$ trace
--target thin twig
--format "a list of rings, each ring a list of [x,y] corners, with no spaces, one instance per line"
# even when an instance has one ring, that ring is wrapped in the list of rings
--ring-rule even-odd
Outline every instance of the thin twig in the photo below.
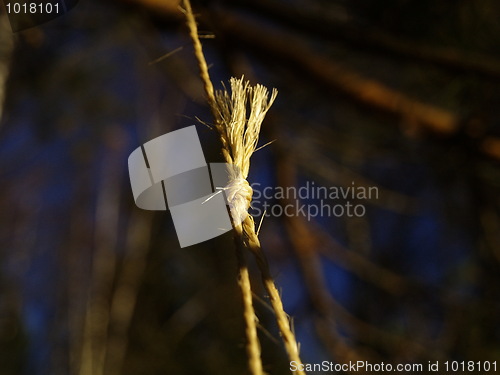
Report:
[[[110,333],[107,342],[108,351],[106,361],[106,375],[119,375],[122,371],[128,345],[128,333],[137,301],[137,297],[142,278],[146,267],[146,259],[151,239],[151,226],[152,216],[144,216],[136,214],[131,217],[127,232],[126,243],[126,252],[121,271],[116,280],[116,286],[111,299],[110,312]]]
[[[148,63],[149,66],[156,64],[162,61],[176,53],[182,50],[184,48],[181,46],[171,51]]]
[[[107,343],[110,315],[110,311],[108,299],[112,291],[114,280],[116,276],[116,266],[117,258],[114,250],[118,240],[119,210],[119,190],[115,182],[120,180],[110,172],[116,169],[117,155],[113,155],[106,161],[103,171],[105,177],[98,199],[96,211],[96,217],[95,250],[92,267],[91,281],[86,311],[81,359],[79,375],[103,375],[105,371],[105,363],[107,352],[106,341]]]
[[[441,359],[444,353],[431,343],[411,340],[402,335],[387,331],[364,321],[356,317],[335,300],[328,290],[320,259],[320,253],[324,247],[328,247],[331,255],[338,264],[344,266],[357,275],[394,294],[401,295],[407,291],[410,284],[401,277],[389,271],[370,262],[359,254],[340,248],[330,236],[322,231],[319,225],[315,225],[298,216],[286,217],[285,226],[290,238],[304,275],[305,285],[313,305],[318,313],[318,333],[337,360],[344,363],[351,361],[363,360],[378,361],[379,359],[375,353],[370,353],[355,347],[351,347],[338,331],[337,327],[341,325],[347,332],[358,331],[364,342],[372,342],[394,353],[410,354],[424,358]],[[280,150],[278,164],[278,180],[281,186],[296,186],[296,166],[284,151]],[[289,200],[283,198],[283,205],[290,204]],[[326,250],[321,254],[327,254]]]
[[[353,46],[365,51],[385,52],[391,57],[408,59],[413,63],[417,61],[431,64],[454,71],[478,73],[485,77],[498,80],[500,76],[500,61],[491,55],[487,54],[460,50],[450,47],[439,47],[426,45],[413,40],[392,35],[370,27],[359,27],[352,19],[352,14],[342,8],[333,12],[329,9],[308,7],[290,4],[285,7],[279,1],[261,0],[239,0],[237,5],[244,5],[246,10],[251,9],[261,16],[263,15],[296,30],[304,30],[329,40],[338,40],[351,47]]]
[[[256,24],[247,20],[233,12],[225,11],[221,16],[219,25],[224,32],[229,33],[240,41],[266,53],[275,56],[299,67],[324,83],[333,87],[353,99],[368,106],[399,116],[410,123],[414,123],[429,131],[443,136],[453,134],[458,130],[462,119],[454,113],[427,103],[422,102],[384,84],[374,79],[370,79],[361,75],[345,66],[316,51],[302,38],[294,34],[265,26],[261,23]]]

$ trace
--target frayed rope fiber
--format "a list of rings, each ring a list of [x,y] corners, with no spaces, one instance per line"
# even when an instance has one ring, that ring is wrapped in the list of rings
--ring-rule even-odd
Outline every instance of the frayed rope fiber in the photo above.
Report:
[[[267,112],[277,96],[277,90],[273,89],[270,98],[267,88],[262,85],[251,86],[248,81],[244,81],[244,76],[239,79],[232,77],[230,81],[231,93],[225,89],[216,91],[215,98],[216,128],[220,135],[224,146],[228,150],[235,168],[231,168],[229,182],[224,188],[233,219],[236,225],[240,224],[247,218],[253,191],[246,179],[250,168],[250,159],[257,146],[261,125]]]

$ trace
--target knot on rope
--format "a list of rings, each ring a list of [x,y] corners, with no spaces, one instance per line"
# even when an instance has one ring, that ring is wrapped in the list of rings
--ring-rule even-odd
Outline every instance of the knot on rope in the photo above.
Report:
[[[247,217],[253,194],[253,190],[246,179],[245,180],[240,174],[237,178],[231,179],[223,190],[225,191],[228,203],[234,224],[237,225],[241,224]]]

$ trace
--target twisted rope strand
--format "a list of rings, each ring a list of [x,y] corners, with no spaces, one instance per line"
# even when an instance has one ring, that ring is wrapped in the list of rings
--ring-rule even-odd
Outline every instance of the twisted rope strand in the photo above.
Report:
[[[243,307],[243,316],[245,324],[245,333],[247,341],[246,346],[246,350],[248,358],[248,365],[252,375],[264,375],[261,357],[261,350],[257,332],[257,327],[255,311],[253,305],[252,292],[248,268],[243,250],[243,237],[241,231],[235,238],[236,250],[236,254],[238,262],[238,283],[242,297]],[[222,152],[227,164],[232,164],[233,160],[228,142],[227,129],[220,120],[220,115],[216,105],[214,90],[210,78],[206,62],[198,35],[198,31],[196,23],[189,0],[183,0],[187,24],[193,44],[200,71],[200,75],[204,83],[204,87],[209,105],[215,122],[215,127],[219,135],[222,145]]]
[[[257,236],[253,219],[248,213],[253,192],[247,181],[250,165],[250,159],[257,146],[261,125],[267,112],[277,96],[277,90],[273,89],[270,98],[267,88],[259,84],[253,87],[243,78],[230,78],[231,94],[225,89],[214,92],[198,35],[198,31],[189,0],[183,0],[189,29],[209,105],[215,121],[215,128],[219,135],[222,143],[222,151],[227,164],[233,164],[234,168],[229,168],[229,184],[224,188],[231,210],[235,232],[236,251],[239,265],[239,284],[243,298],[247,343],[247,354],[249,358],[249,367],[252,375],[264,374],[260,356],[260,346],[256,329],[256,319],[249,276],[243,248],[247,247],[255,257],[261,274],[263,283],[269,296],[279,329],[290,361],[295,361],[297,365],[301,364],[297,342],[273,279],[266,259]],[[305,375],[304,371],[296,370],[294,374]],[[247,107],[250,112],[247,117]]]

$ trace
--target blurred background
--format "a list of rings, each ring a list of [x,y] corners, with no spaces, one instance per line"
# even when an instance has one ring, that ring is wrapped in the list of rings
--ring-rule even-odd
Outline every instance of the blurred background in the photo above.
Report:
[[[363,217],[314,217],[271,215],[263,220],[259,235],[295,330],[304,362],[366,360],[375,363],[424,363],[451,360],[500,360],[500,221],[499,217],[500,157],[500,2],[493,0],[353,0],[260,0],[214,1],[193,1],[213,82],[218,89],[233,75],[280,91],[263,125],[260,145],[276,140],[253,155],[249,182],[264,187],[300,187],[312,182],[323,187],[378,187],[378,198],[361,201],[367,210]],[[13,34],[3,7],[0,32],[0,272],[0,374],[5,375],[38,375],[247,374],[242,311],[236,280],[236,262],[231,233],[189,248],[180,249],[169,212],[144,212],[134,205],[127,169],[127,156],[144,142],[168,132],[196,123],[207,162],[223,161],[216,134],[198,121],[211,122],[185,24],[176,0],[81,1],[70,13],[45,24]],[[287,374],[289,365],[254,262],[250,259],[265,370],[271,374]],[[277,198],[267,203],[281,207],[291,202]]]

